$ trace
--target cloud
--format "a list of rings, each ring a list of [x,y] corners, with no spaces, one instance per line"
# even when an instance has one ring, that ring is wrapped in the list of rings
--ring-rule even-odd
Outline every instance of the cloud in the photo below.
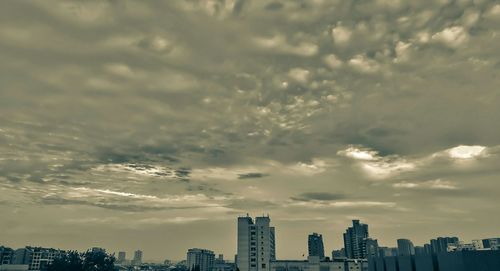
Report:
[[[57,4],[52,1],[0,1],[0,158],[1,228],[5,230],[6,242],[44,242],[43,236],[65,236],[47,244],[70,248],[76,242],[86,243],[96,236],[109,250],[132,250],[145,239],[144,252],[152,258],[162,258],[166,252],[177,260],[186,256],[174,246],[181,241],[190,246],[217,244],[221,253],[232,254],[233,242],[220,237],[234,229],[234,216],[246,213],[260,214],[269,212],[274,221],[296,221],[300,227],[277,226],[280,236],[299,236],[307,229],[321,229],[334,222],[359,217],[377,229],[379,242],[389,242],[397,231],[413,232],[415,240],[429,237],[428,229],[445,227],[463,232],[464,237],[477,235],[478,229],[464,222],[463,215],[444,211],[456,209],[456,201],[445,196],[460,196],[461,210],[477,221],[492,220],[480,230],[493,231],[500,221],[490,215],[498,205],[499,147],[499,81],[500,7],[496,1],[267,1],[218,0],[214,1],[107,1]],[[298,237],[283,242],[282,257],[293,257],[302,243]],[[85,222],[63,225],[59,221],[89,217],[88,224],[103,219],[98,231],[86,228]],[[346,225],[336,222],[331,238],[338,238]],[[121,221],[139,221],[132,230],[120,227]],[[115,245],[125,234],[129,237],[121,248]],[[172,242],[156,243],[159,235]],[[419,227],[425,222],[433,227]]]
[[[351,38],[352,34],[352,33],[347,27],[343,26],[340,24],[333,28],[332,28],[331,32],[334,44],[338,46],[346,46],[349,42]]]
[[[323,57],[324,64],[325,63],[328,67],[332,69],[336,69],[342,66],[343,62],[336,56],[334,54],[330,54]]]
[[[357,160],[362,170],[371,177],[377,179],[382,179],[398,173],[414,170],[416,167],[416,163],[405,159],[396,155],[383,157],[378,154],[378,152],[367,148],[349,146],[347,149],[338,151],[336,155],[344,156],[352,159]]]
[[[308,70],[300,68],[293,68],[288,72],[288,76],[293,80],[299,83],[306,83],[309,79],[310,73]]]
[[[355,70],[362,73],[372,73],[377,72],[380,68],[380,66],[375,60],[367,58],[366,56],[360,55],[356,55],[348,61],[348,65],[354,69]]]
[[[126,164],[108,164],[97,166],[92,170],[103,172],[123,172],[152,177],[164,178],[179,179],[189,179],[191,169],[187,168],[182,168],[174,169],[166,167],[149,164],[128,163]]]
[[[434,190],[455,190],[460,189],[452,182],[439,179],[435,179],[437,180],[431,180],[423,182],[407,182],[405,181],[393,184],[393,187],[399,189],[420,189],[427,190],[425,189]]]
[[[464,44],[469,40],[469,35],[465,29],[461,26],[455,26],[447,28],[446,28],[439,32],[432,35],[431,39],[437,42],[450,47],[455,48],[459,47]]]
[[[247,179],[258,178],[262,178],[268,176],[268,174],[260,173],[246,173],[242,174],[239,174],[238,177],[240,179]]]
[[[373,160],[377,159],[378,155],[378,152],[368,149],[362,149],[352,146],[351,146],[347,148],[348,149],[338,151],[337,154],[359,160]]]
[[[323,192],[306,192],[290,198],[293,200],[298,201],[331,201],[344,199],[347,197],[346,196],[342,194],[338,194]]]
[[[224,201],[228,200],[228,197],[209,197],[203,194],[168,195],[164,196],[149,195],[103,189],[96,189],[85,187],[79,187],[68,189],[55,189],[43,196],[41,200],[44,204],[59,205],[63,204],[78,205],[87,205],[110,209],[129,211],[134,212],[152,210],[183,209],[200,208],[206,209],[223,207]]]
[[[450,158],[459,159],[470,159],[483,156],[485,155],[486,147],[482,146],[475,145],[471,146],[463,145],[461,145],[450,149],[446,151],[448,154]]]
[[[254,41],[257,46],[266,49],[279,53],[295,55],[305,57],[310,57],[316,55],[318,51],[318,46],[310,41],[305,40],[299,41],[294,44],[290,44],[285,36],[279,34],[272,37],[263,37],[255,38]]]
[[[390,202],[368,201],[333,201],[329,202],[315,201],[295,201],[291,203],[290,202],[289,206],[298,206],[306,208],[316,209],[345,208],[394,208],[398,205],[394,202]]]

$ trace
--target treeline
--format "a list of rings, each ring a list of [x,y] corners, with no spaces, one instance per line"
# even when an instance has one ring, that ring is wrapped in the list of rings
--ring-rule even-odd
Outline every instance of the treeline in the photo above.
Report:
[[[47,271],[114,271],[115,269],[114,265],[115,261],[114,254],[108,254],[103,250],[90,250],[81,253],[77,251],[70,251],[57,258],[48,266]]]

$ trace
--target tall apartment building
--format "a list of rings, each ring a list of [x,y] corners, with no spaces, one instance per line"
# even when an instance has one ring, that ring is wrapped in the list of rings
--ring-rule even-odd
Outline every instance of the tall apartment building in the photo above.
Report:
[[[401,256],[406,256],[415,255],[415,248],[411,240],[407,239],[398,239],[397,241],[398,251],[398,255]]]
[[[138,265],[142,264],[142,262],[143,252],[140,250],[136,250],[134,253],[134,257],[132,263],[134,265]]]
[[[187,264],[188,270],[193,271],[212,271],[213,267],[214,267],[215,255],[213,251],[205,249],[195,248],[193,248],[188,250],[187,255]]]
[[[362,259],[367,257],[366,241],[369,237],[368,230],[368,224],[363,224],[358,220],[353,220],[352,223],[353,223],[352,227],[349,227],[343,235],[344,239],[344,246],[347,258],[354,259]]]
[[[317,233],[313,233],[308,236],[308,255],[311,256],[317,256],[321,259],[325,259],[324,247],[322,235]]]
[[[242,217],[238,217],[238,224],[237,229],[238,233],[237,244],[237,266],[240,271],[268,271],[270,267],[270,261],[274,261],[276,257],[275,250],[275,228],[270,226],[270,220],[269,216],[256,217],[254,221],[249,215]]]

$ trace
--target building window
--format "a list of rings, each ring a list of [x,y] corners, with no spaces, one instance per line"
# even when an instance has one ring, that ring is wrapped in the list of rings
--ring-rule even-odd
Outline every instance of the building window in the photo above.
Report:
[[[262,265],[262,268],[266,268],[266,264],[264,262]]]

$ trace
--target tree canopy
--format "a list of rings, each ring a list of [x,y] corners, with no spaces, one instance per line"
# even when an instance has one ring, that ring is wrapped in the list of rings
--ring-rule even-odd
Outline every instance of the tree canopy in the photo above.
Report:
[[[67,270],[76,271],[115,271],[114,265],[115,259],[114,255],[107,254],[104,250],[89,250],[83,253],[80,253],[76,251],[71,251],[67,253],[62,256],[55,259],[48,267],[47,271],[69,271]]]

